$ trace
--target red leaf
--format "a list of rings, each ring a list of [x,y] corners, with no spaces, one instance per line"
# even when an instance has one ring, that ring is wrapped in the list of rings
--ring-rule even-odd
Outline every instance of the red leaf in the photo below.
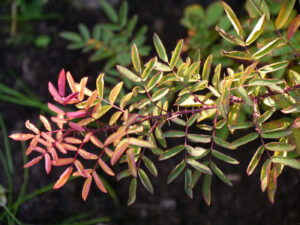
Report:
[[[72,168],[71,166],[67,168],[61,175],[55,184],[53,188],[54,189],[58,189],[64,185],[67,181],[71,174],[73,170],[73,166]]]
[[[52,111],[58,114],[65,114],[65,112],[59,108],[54,105],[50,103],[48,103],[48,108]]]
[[[80,131],[78,132],[83,132],[86,130],[81,126],[80,126],[77,124],[73,122],[69,122],[69,126],[75,130]]]
[[[76,111],[72,112],[67,112],[66,114],[67,118],[72,119],[81,118],[85,116],[86,114],[86,112],[84,111]]]
[[[56,141],[55,145],[60,152],[64,154],[68,153],[67,152],[66,150],[61,143],[57,142]]]
[[[68,143],[75,144],[81,144],[82,142],[83,141],[77,138],[71,137],[67,137],[63,139],[65,140],[64,141]]]
[[[78,92],[73,78],[70,72],[68,70],[66,77],[67,75],[67,80],[70,87],[73,93],[76,92]]]
[[[65,71],[63,68],[60,72],[58,80],[58,87],[60,96],[64,97],[65,95],[65,82],[66,80],[65,75]]]
[[[77,99],[79,94],[79,92],[74,92],[76,93],[73,93],[67,96],[64,100],[64,104],[72,104],[76,103],[80,101],[81,100]]]
[[[90,178],[87,178],[84,184],[82,191],[82,197],[85,202],[86,200],[90,189],[92,178],[93,177],[88,177]]]
[[[288,29],[287,36],[288,41],[292,38],[294,34],[298,29],[298,28],[300,25],[300,14],[298,14],[291,22]]]
[[[47,174],[49,174],[51,170],[51,159],[49,154],[47,152],[45,155],[45,169]]]
[[[96,146],[100,148],[103,148],[104,147],[103,143],[94,136],[92,136],[94,135],[90,136],[90,139],[92,143]]]
[[[33,145],[32,150],[39,152],[43,154],[46,153],[46,150],[38,146],[34,146]]]
[[[41,132],[41,136],[46,140],[53,143],[54,142],[56,141],[48,134],[44,132]]]
[[[43,155],[39,156],[33,159],[24,165],[24,168],[27,168],[32,166],[39,162],[43,157]]]
[[[93,160],[98,159],[98,156],[92,153],[88,152],[87,151],[83,149],[79,149],[78,152],[79,155],[85,159],[89,160]]]
[[[49,151],[51,153],[53,160],[58,160],[58,156],[56,151],[55,148],[52,147]]]
[[[71,151],[77,151],[78,149],[79,148],[75,146],[70,144],[64,143],[60,144],[62,145],[64,149]]]
[[[34,137],[36,135],[31,134],[17,133],[13,134],[12,133],[9,137],[14,140],[17,141],[25,141]]]
[[[54,86],[50,81],[48,84],[48,89],[50,93],[54,98],[54,100],[60,103],[63,103],[63,99],[62,98],[55,87]]]
[[[93,173],[93,177],[95,182],[97,186],[102,192],[107,193],[107,191],[101,180],[95,171]]]
[[[75,160],[75,162],[74,163],[77,170],[82,177],[87,177],[86,172],[85,174],[85,170],[82,164],[79,160]]]

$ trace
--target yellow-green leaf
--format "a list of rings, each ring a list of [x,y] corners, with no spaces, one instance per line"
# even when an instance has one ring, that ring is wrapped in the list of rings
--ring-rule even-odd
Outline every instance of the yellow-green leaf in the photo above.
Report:
[[[137,170],[135,161],[134,156],[132,149],[128,149],[126,152],[126,156],[129,170],[131,174],[133,177],[137,177]]]
[[[131,57],[132,63],[136,72],[139,73],[141,73],[141,63],[138,50],[136,44],[133,44],[132,46]]]
[[[188,137],[189,141],[199,143],[210,143],[211,141],[211,136],[202,134],[187,134],[187,139]]]
[[[185,191],[188,196],[192,199],[193,197],[193,192],[191,187],[192,175],[192,171],[189,169],[187,169],[185,173]]]
[[[104,73],[103,73],[99,74],[99,75],[96,82],[97,88],[98,96],[101,100],[103,98],[104,84]]]
[[[212,54],[208,56],[204,64],[202,74],[202,80],[209,80],[209,78],[211,67],[213,56]]]
[[[226,4],[223,0],[222,4],[229,19],[237,33],[242,39],[243,37],[243,32],[242,27],[234,12],[228,4]]]
[[[276,39],[270,42],[255,53],[252,56],[253,58],[258,59],[268,54],[272,51],[277,47],[278,43],[280,40],[280,38],[276,38]]]
[[[292,11],[296,0],[285,0],[285,1],[282,6],[277,17],[275,22],[275,26],[277,30],[283,27],[287,21]]]
[[[159,100],[165,96],[166,95],[167,95],[170,89],[166,87],[165,87],[163,88],[162,88],[156,91],[152,96],[152,101],[154,101],[154,102]]]
[[[123,85],[123,81],[122,81],[118,83],[111,91],[109,95],[109,101],[111,104],[115,104],[114,103],[121,90]]]
[[[178,163],[174,169],[173,169],[168,177],[167,182],[168,184],[172,182],[173,180],[177,178],[184,169],[186,165],[186,161],[184,160],[182,160],[179,164]]]
[[[251,32],[246,40],[246,45],[249,45],[255,41],[262,33],[264,29],[266,21],[266,14],[262,14],[264,15],[259,19],[257,23]]]
[[[139,169],[138,172],[140,178],[143,185],[147,190],[149,192],[152,194],[153,194],[154,190],[153,192],[153,187],[149,178],[143,169]]]
[[[243,86],[239,86],[237,89],[238,93],[239,93],[246,104],[250,106],[253,106],[253,102],[248,95],[248,94],[247,92]]]
[[[185,136],[185,132],[183,131],[173,130],[169,130],[163,133],[163,137],[168,138],[174,138],[183,137]]]
[[[149,141],[139,139],[135,138],[131,138],[133,137],[129,138],[128,137],[128,142],[130,145],[134,145],[139,147],[152,148],[156,147],[157,146]]]
[[[209,167],[193,159],[188,159],[187,162],[188,164],[197,170],[205,174],[213,175],[212,174],[212,172]]]
[[[151,59],[147,64],[147,65],[142,74],[142,79],[145,80],[146,80],[153,69],[154,67],[157,62],[157,57],[155,57]]]
[[[202,194],[205,201],[207,205],[210,205],[211,201],[211,175],[206,174],[204,177],[203,185],[202,190]]]
[[[241,138],[238,139],[232,142],[231,145],[234,147],[238,147],[245,144],[250,142],[254,140],[259,136],[257,132],[253,132],[251,133],[250,133]]]
[[[146,167],[151,174],[156,177],[158,173],[155,165],[148,157],[144,156],[142,156],[142,159]]]
[[[292,168],[300,170],[300,161],[296,159],[283,157],[272,157],[272,162],[275,163],[280,163],[286,166],[292,167]]]
[[[233,35],[228,33],[221,28],[217,26],[215,28],[216,30],[223,38],[232,43],[240,46],[245,46],[244,42],[237,37]]]
[[[277,142],[270,142],[265,145],[266,149],[272,151],[292,151],[294,150],[296,146],[295,145],[287,144],[289,143]]]
[[[136,193],[137,183],[137,179],[135,178],[134,177],[131,181],[129,189],[129,193],[128,206],[134,203],[136,199]]]
[[[212,155],[217,158],[225,162],[232,164],[240,164],[238,163],[240,162],[235,159],[220,152],[215,150],[212,150]]]
[[[184,145],[180,145],[176,146],[172,148],[167,150],[159,156],[159,160],[162,161],[160,160],[165,160],[170,158],[176,155],[182,151],[184,150]]]
[[[139,82],[143,80],[135,74],[133,72],[126,68],[120,65],[117,65],[117,70],[124,76],[130,80],[134,82]]]
[[[147,91],[153,90],[151,89],[154,88],[161,79],[163,76],[163,72],[158,72],[160,73],[155,74],[150,80],[147,84],[146,89],[147,87]]]
[[[182,39],[177,43],[176,47],[173,52],[170,62],[170,64],[169,64],[171,68],[175,68],[174,67],[176,64],[180,55],[182,46],[183,44],[183,39]]]
[[[261,145],[256,151],[251,160],[247,168],[247,174],[250,175],[251,175],[257,166],[262,155],[265,149],[263,145]]]
[[[159,56],[163,61],[168,62],[168,57],[166,53],[165,48],[162,42],[156,33],[153,35],[153,39],[156,50]]]
[[[231,182],[225,175],[217,166],[214,162],[210,162],[210,166],[213,172],[225,183],[230,186],[232,186],[232,183]]]

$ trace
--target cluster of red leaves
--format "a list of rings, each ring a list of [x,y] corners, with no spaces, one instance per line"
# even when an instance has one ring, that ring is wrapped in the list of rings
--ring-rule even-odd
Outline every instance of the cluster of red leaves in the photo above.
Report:
[[[34,133],[16,133],[9,136],[15,141],[24,141],[31,140],[30,144],[26,151],[26,155],[33,153],[33,155],[39,154],[27,163],[24,168],[30,167],[36,164],[44,158],[46,174],[50,173],[52,166],[67,166],[54,185],[54,189],[58,189],[66,183],[70,176],[80,176],[86,179],[83,186],[82,193],[82,197],[85,201],[88,195],[92,180],[93,180],[101,191],[106,193],[107,191],[103,183],[95,170],[99,165],[105,173],[111,176],[115,175],[110,166],[106,164],[102,157],[104,153],[109,157],[113,156],[113,152],[108,147],[116,138],[107,139],[104,144],[94,135],[98,130],[89,129],[85,126],[96,119],[92,116],[98,113],[101,108],[101,100],[96,105],[97,91],[92,92],[86,88],[87,77],[82,78],[79,84],[76,84],[70,72],[65,73],[65,70],[62,70],[59,75],[58,84],[58,91],[50,81],[48,87],[55,101],[63,106],[62,108],[48,102],[48,108],[57,115],[50,118],[57,128],[53,129],[49,120],[44,116],[40,114],[40,119],[46,131],[41,131],[33,124],[29,121],[26,121],[25,126]],[[83,103],[85,92],[89,93],[89,97],[85,102],[84,108],[74,111],[68,111],[67,104],[74,104]],[[91,142],[100,150],[98,155],[82,149],[87,142]],[[84,168],[83,160],[96,160],[94,168]],[[66,77],[72,93],[66,96]],[[120,156],[120,154],[114,156],[112,162],[113,165]],[[119,153],[125,151],[128,145],[124,145]],[[74,119],[83,119],[79,122],[74,122]],[[120,139],[124,134],[119,136]]]

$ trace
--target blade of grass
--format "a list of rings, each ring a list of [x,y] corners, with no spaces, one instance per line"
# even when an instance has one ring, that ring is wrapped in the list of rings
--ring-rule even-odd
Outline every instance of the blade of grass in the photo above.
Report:
[[[14,220],[12,221],[19,225],[23,225],[23,223],[15,217],[9,209],[8,207],[4,206],[2,206],[5,210],[8,215]],[[13,224],[12,222],[11,224]]]
[[[9,172],[12,174],[14,173],[13,160],[12,162],[11,150],[8,138],[6,126],[3,119],[1,112],[0,114],[0,127],[2,132],[4,145],[5,150],[6,154],[6,161],[8,165]]]

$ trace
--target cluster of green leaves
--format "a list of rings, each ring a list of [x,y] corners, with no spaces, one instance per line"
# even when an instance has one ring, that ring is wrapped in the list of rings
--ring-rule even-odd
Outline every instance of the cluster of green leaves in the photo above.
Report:
[[[90,58],[91,61],[96,61],[107,60],[102,70],[107,74],[111,76],[105,76],[105,81],[111,84],[115,84],[119,81],[120,74],[116,71],[114,66],[117,64],[128,66],[130,63],[131,46],[135,43],[139,47],[141,56],[148,56],[151,47],[143,45],[146,39],[145,35],[147,28],[145,25],[141,27],[135,32],[135,28],[139,17],[135,15],[128,19],[128,4],[125,0],[122,3],[118,14],[113,7],[103,0],[99,0],[102,7],[102,9],[109,19],[110,23],[101,23],[95,25],[92,31],[89,30],[85,24],[79,24],[79,33],[67,31],[60,33],[61,37],[71,42],[67,47],[69,49],[82,49],[83,52],[87,52],[92,51],[93,53]],[[126,79],[124,79],[124,84],[128,89],[132,89],[132,83]]]
[[[87,77],[82,78],[79,83],[75,83],[71,74],[63,70],[58,77],[58,89],[49,81],[49,90],[54,99],[61,108],[48,102],[48,107],[57,116],[51,117],[54,127],[47,118],[41,115],[40,119],[46,131],[39,130],[32,122],[26,121],[26,126],[32,133],[19,133],[10,135],[12,139],[22,141],[32,139],[26,154],[34,155],[33,159],[26,164],[26,168],[34,165],[44,159],[46,174],[50,173],[52,166],[67,166],[54,185],[55,190],[62,187],[72,175],[85,179],[82,191],[82,198],[86,201],[93,180],[101,192],[107,192],[101,174],[116,177],[118,181],[125,178],[130,178],[128,205],[135,203],[137,184],[143,185],[150,193],[155,192],[149,175],[158,176],[157,163],[151,155],[156,155],[159,161],[172,160],[177,161],[177,165],[171,169],[168,178],[169,184],[180,175],[184,175],[184,190],[189,197],[193,199],[193,190],[202,179],[202,194],[207,204],[211,204],[211,182],[215,176],[231,187],[232,182],[223,171],[221,163],[238,164],[238,160],[230,156],[230,151],[237,151],[239,147],[254,141],[258,144],[256,149],[248,148],[254,153],[247,169],[247,174],[252,174],[255,169],[260,166],[261,191],[267,190],[270,201],[274,202],[278,178],[286,166],[300,170],[300,144],[298,138],[300,126],[299,90],[300,86],[299,61],[299,52],[290,41],[295,36],[299,35],[297,17],[291,19],[295,0],[286,0],[280,9],[275,21],[267,20],[267,13],[262,13],[249,31],[245,30],[229,5],[222,1],[222,5],[235,33],[230,35],[221,27],[217,29],[222,37],[236,46],[238,50],[228,52],[221,50],[224,57],[237,58],[241,64],[223,68],[221,62],[213,68],[214,55],[210,54],[202,63],[200,57],[194,59],[181,57],[184,40],[179,40],[170,57],[157,33],[152,36],[157,55],[143,64],[140,58],[139,48],[134,44],[131,49],[132,70],[117,64],[117,71],[136,85],[116,103],[124,82],[117,83],[110,91],[108,97],[104,96],[105,82],[105,74],[100,74],[97,79],[97,89],[93,91],[86,88]],[[273,38],[263,36],[267,21],[273,24]],[[282,53],[278,56],[276,51],[288,47],[293,54]],[[242,130],[247,131],[247,135],[238,137],[232,135]],[[66,83],[68,83],[72,93],[66,96]],[[70,110],[65,106],[76,104],[76,110]],[[94,145],[96,149],[86,149],[87,143]],[[236,139],[229,142],[227,135]],[[176,139],[178,144],[174,146],[171,141]],[[278,71],[283,71],[281,77],[277,76]],[[109,119],[103,116],[110,113]]]
[[[221,39],[218,33],[222,35],[224,30],[229,35],[234,35],[235,31],[230,24],[230,21],[225,14],[221,2],[218,2],[210,4],[205,11],[200,5],[192,5],[185,7],[184,16],[181,20],[181,24],[188,29],[188,36],[186,39],[186,45],[184,50],[189,50],[189,55],[193,56],[196,51],[201,51],[202,57],[206,57],[210,54],[213,54],[215,59],[213,63],[216,65],[221,62],[223,66],[233,66],[236,60],[244,59],[241,54],[240,56],[236,55],[231,58],[223,57],[228,51],[232,51],[237,43],[228,42],[226,37]],[[278,36],[274,31],[274,24],[270,19],[278,14],[282,4],[282,1],[265,0],[247,0],[245,6],[248,16],[239,18],[243,28],[244,32],[250,33],[255,25],[264,13],[266,17],[263,22],[265,27],[262,34],[260,34],[260,40],[264,40],[267,42]],[[293,51],[288,46],[284,46],[272,54],[272,57],[266,57],[263,59],[263,63],[271,62],[274,57],[285,57]],[[300,37],[298,32],[290,41],[297,50],[300,46],[298,41]],[[284,21],[280,26],[286,27],[298,12],[294,9],[287,21]],[[259,41],[257,45],[262,46],[266,43]],[[284,71],[278,71],[278,78]],[[220,52],[219,49],[227,49],[223,52]],[[294,1],[290,1],[291,4]]]

